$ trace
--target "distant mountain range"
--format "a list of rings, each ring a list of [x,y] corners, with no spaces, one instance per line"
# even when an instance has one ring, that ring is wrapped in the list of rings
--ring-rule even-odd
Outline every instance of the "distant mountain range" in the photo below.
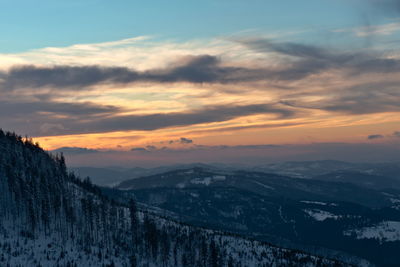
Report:
[[[282,164],[292,166],[291,170],[301,170],[303,174],[313,169],[318,169],[316,176],[304,176],[300,179],[273,173],[250,171],[238,171],[226,168],[222,170],[212,166],[193,167],[137,178],[122,182],[113,189],[103,187],[103,192],[110,197],[122,202],[134,196],[141,203],[150,207],[159,207],[155,211],[195,225],[205,225],[213,229],[226,230],[283,246],[331,256],[338,255],[352,255],[367,259],[380,266],[397,266],[400,262],[397,252],[400,248],[400,190],[398,176],[388,177],[380,173],[389,174],[388,170],[379,165],[371,166],[347,164],[339,162],[323,161],[325,162]],[[347,168],[338,171],[339,166]],[[300,168],[301,164],[309,167]]]
[[[147,176],[180,169],[187,169],[196,167],[218,171],[235,171],[239,170],[259,172],[279,174],[285,176],[307,179],[330,179],[336,176],[335,173],[359,173],[366,176],[369,175],[382,177],[385,179],[400,181],[400,162],[386,163],[353,163],[330,160],[323,160],[321,161],[305,161],[277,163],[253,166],[221,164],[216,163],[212,164],[195,163],[191,164],[180,164],[148,168],[136,167],[132,168],[112,167],[96,168],[98,167],[74,167],[70,169],[83,177],[89,176],[95,184],[103,186],[115,186],[123,181],[145,176]],[[352,182],[350,181],[342,181],[345,182]]]

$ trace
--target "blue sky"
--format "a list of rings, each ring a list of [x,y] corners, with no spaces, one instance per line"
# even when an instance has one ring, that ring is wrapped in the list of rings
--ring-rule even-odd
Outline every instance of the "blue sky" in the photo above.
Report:
[[[315,35],[307,38],[316,38],[321,31],[360,26],[369,18],[369,14],[374,7],[355,0],[346,1],[340,0],[307,0],[303,1],[293,0],[274,1],[258,0],[243,1],[233,0],[173,1],[133,1],[119,0],[115,1],[93,0],[84,0],[56,1],[52,0],[32,1],[1,1],[0,31],[2,36],[0,42],[0,53],[18,52],[50,46],[66,46],[78,43],[93,43],[117,40],[138,36],[147,35],[184,40],[196,38],[204,38],[225,36],[249,30],[261,32],[288,31],[313,31]]]

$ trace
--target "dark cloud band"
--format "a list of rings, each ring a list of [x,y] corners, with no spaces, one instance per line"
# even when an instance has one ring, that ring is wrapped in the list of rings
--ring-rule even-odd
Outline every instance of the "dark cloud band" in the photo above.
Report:
[[[263,39],[240,40],[240,42],[249,48],[261,52],[272,52],[291,57],[283,66],[274,68],[267,67],[263,68],[258,67],[252,68],[225,66],[218,57],[207,55],[190,57],[179,61],[171,66],[163,69],[157,69],[141,72],[123,67],[77,66],[59,66],[47,67],[27,66],[15,67],[5,72],[0,72],[0,89],[9,91],[24,88],[33,88],[76,89],[82,89],[101,84],[128,84],[138,82],[169,83],[178,82],[203,83],[233,83],[254,81],[289,80],[299,80],[313,74],[317,74],[328,69],[343,69],[350,75],[358,75],[364,73],[392,73],[400,71],[400,60],[385,58],[376,53],[358,52],[340,52],[320,47],[294,43],[278,43]]]
[[[264,78],[260,70],[235,67],[225,67],[220,65],[220,61],[217,57],[208,55],[192,57],[165,69],[158,69],[142,72],[123,67],[80,66],[57,66],[49,67],[23,66],[11,68],[9,71],[0,73],[0,85],[3,90],[15,90],[21,88],[40,88],[45,87],[59,89],[80,89],[101,84],[127,84],[137,82],[171,83],[176,82],[205,83],[224,83],[254,80],[259,80]]]
[[[27,103],[20,103],[23,110],[12,117],[7,113],[0,113],[0,118],[5,126],[9,129],[35,136],[52,135],[81,134],[131,130],[143,130],[147,131],[170,127],[187,126],[196,124],[218,122],[226,121],[240,117],[258,114],[270,114],[275,116],[275,119],[288,118],[292,117],[296,114],[292,109],[277,105],[271,104],[239,105],[211,106],[195,110],[189,110],[185,112],[163,113],[159,113],[147,115],[128,115],[122,116],[118,114],[118,109],[114,107],[104,106],[97,107],[90,103],[80,105],[63,103],[66,108],[57,111],[65,113],[61,119],[59,115],[50,116],[46,111],[56,111],[54,107],[55,103],[31,103],[34,105],[27,105]],[[182,139],[181,142],[190,142],[190,139]]]

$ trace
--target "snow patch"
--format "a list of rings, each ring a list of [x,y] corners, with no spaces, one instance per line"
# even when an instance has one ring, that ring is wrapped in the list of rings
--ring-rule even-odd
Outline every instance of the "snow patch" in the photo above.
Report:
[[[392,198],[388,199],[392,202],[390,203],[396,204],[400,203],[400,200],[398,199]]]
[[[207,186],[209,186],[211,183],[219,181],[222,181],[226,179],[226,176],[220,175],[215,175],[211,177],[199,178],[195,178],[190,181],[193,184],[201,184]]]
[[[357,239],[376,239],[381,242],[400,241],[400,222],[396,221],[385,221],[376,225],[368,227],[364,227],[360,229],[354,229],[348,230],[343,232],[344,235],[349,236],[355,235]]]
[[[190,195],[193,197],[198,198],[199,196],[199,194],[191,192]]]
[[[185,188],[185,184],[183,183],[178,183],[176,186],[176,187],[181,189]]]
[[[204,178],[196,178],[191,180],[190,182],[193,184],[202,184],[208,186],[211,184],[212,180],[212,178],[210,177],[206,177]]]
[[[299,201],[306,204],[313,204],[326,206],[328,204],[324,202],[314,201],[309,201],[303,200],[305,201]]]
[[[222,181],[226,180],[226,176],[220,175],[214,175],[213,178],[214,181]]]
[[[306,213],[311,217],[317,221],[324,221],[327,219],[332,219],[336,220],[342,216],[339,216],[332,213],[326,211],[314,209],[315,210],[306,209],[304,210],[302,210]]]
[[[312,204],[326,206],[326,205],[333,206],[338,206],[337,204],[333,203],[328,203],[317,201],[312,201],[302,200],[304,201],[299,201],[306,204]]]

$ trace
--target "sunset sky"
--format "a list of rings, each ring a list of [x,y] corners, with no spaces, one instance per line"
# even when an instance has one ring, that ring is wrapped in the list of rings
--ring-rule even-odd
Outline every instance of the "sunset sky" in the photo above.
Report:
[[[72,165],[154,165],[178,162],[236,162],[317,159],[341,159],[359,161],[381,161],[398,160],[400,147],[400,0],[318,0],[247,1],[231,0],[179,1],[111,1],[89,0],[47,1],[1,1],[0,32],[0,128],[31,136],[47,150],[64,149]]]

